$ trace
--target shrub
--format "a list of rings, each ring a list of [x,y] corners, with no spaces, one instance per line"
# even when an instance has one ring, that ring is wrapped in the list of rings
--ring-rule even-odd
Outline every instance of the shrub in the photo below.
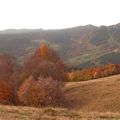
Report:
[[[25,80],[25,81],[19,89],[18,92],[18,97],[21,102],[23,105],[36,106],[38,107],[43,106],[55,106],[59,105],[58,106],[62,105],[62,104],[64,97],[61,84],[56,80],[53,80],[50,76],[49,78],[45,78],[39,77],[36,81],[32,76]]]
[[[0,103],[3,104],[12,104],[13,102],[13,93],[12,89],[9,84],[8,84],[4,81],[0,80]]]

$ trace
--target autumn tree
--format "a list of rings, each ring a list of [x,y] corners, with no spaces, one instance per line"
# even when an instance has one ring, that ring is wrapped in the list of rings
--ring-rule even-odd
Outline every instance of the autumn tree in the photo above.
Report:
[[[13,97],[13,92],[11,87],[8,83],[3,80],[0,80],[0,104],[13,104],[14,99],[13,101],[14,98]]]
[[[59,84],[57,80],[53,80],[51,77],[47,78],[45,78],[39,77],[37,80],[32,77],[34,76],[30,76],[28,79],[27,78],[21,87],[20,86],[18,93],[18,97],[20,101],[23,105],[36,106],[36,107],[45,106],[57,106],[55,105],[59,106],[62,105],[63,99],[64,99],[64,95],[60,85]]]
[[[40,56],[44,59],[49,59],[49,54],[50,56],[49,52],[49,49],[47,45],[43,43],[42,43],[39,49]]]
[[[107,64],[107,65],[99,67],[84,69],[76,71],[75,71],[68,73],[68,77],[70,81],[82,81],[86,80],[99,78],[108,76],[113,75],[120,73],[120,65],[114,64]]]
[[[0,54],[0,79],[9,80],[11,75],[13,74],[15,67],[15,62],[16,62],[14,57],[11,56],[7,54]]]
[[[65,71],[65,65],[59,56],[54,50],[50,48],[45,44],[41,44],[39,48],[35,51],[35,53],[28,57],[25,62],[23,67],[23,71],[21,75],[21,77],[23,80],[24,81],[21,87],[19,88],[18,93],[18,97],[22,104],[27,105],[35,106],[39,106],[60,105],[61,104],[64,97],[63,97],[64,95],[62,89],[63,91],[63,84],[66,79],[67,79],[67,75]]]
[[[67,78],[67,76],[65,72],[65,65],[61,59],[60,58],[58,54],[52,49],[47,46],[48,45],[42,44],[39,49],[37,49],[35,53],[27,58],[24,64],[23,69],[23,73],[21,74],[21,78],[25,80],[26,79],[30,76],[32,75],[36,80],[39,76],[46,77],[44,78],[48,77],[51,77],[56,80],[61,81],[65,81]]]
[[[9,96],[11,93],[13,103],[16,103],[16,92],[19,86],[21,85],[20,79],[19,75],[20,77],[20,71],[18,71],[19,67],[17,64],[16,59],[16,58],[10,55],[1,53],[0,56],[0,84],[2,84],[3,84],[3,86],[6,86],[4,87],[0,86],[0,89],[4,89],[3,90],[2,92],[7,92],[5,93],[6,98],[5,98],[7,101],[7,96],[9,97],[7,94],[8,91]],[[2,94],[1,92],[0,96],[2,99]],[[5,89],[7,90],[4,90]]]
[[[119,73],[120,69],[120,65],[114,64],[107,64],[109,65],[105,65],[104,74],[106,76],[117,74]]]

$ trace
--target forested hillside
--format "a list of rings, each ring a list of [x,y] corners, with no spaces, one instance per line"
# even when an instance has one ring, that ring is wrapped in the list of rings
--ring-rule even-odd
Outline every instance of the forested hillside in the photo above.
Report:
[[[71,28],[56,30],[47,30],[39,29],[35,30],[35,29],[31,30],[27,29],[19,30],[9,30],[1,31],[0,34],[0,52],[6,52],[11,54],[17,57],[20,62],[22,62],[23,58],[24,57],[35,50],[39,45],[39,43],[44,42],[48,44],[58,51],[67,63],[71,64],[72,65],[79,65],[82,67],[86,67],[97,66],[105,64],[113,63],[118,64],[120,63],[120,24],[115,24],[117,25],[109,26],[102,26],[98,27],[91,25],[82,26]]]

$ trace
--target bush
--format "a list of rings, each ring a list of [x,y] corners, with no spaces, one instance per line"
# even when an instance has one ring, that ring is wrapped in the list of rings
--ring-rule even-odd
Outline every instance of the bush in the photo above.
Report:
[[[35,81],[32,76],[25,80],[25,81],[19,89],[18,93],[18,97],[20,101],[23,105],[36,106],[36,107],[45,106],[61,106],[64,99],[64,97],[61,84],[56,80],[54,80],[50,77],[45,79],[40,77],[36,80]]]
[[[13,93],[12,89],[9,84],[8,85],[5,81],[1,81],[0,79],[0,103],[3,104],[12,104],[13,102]]]

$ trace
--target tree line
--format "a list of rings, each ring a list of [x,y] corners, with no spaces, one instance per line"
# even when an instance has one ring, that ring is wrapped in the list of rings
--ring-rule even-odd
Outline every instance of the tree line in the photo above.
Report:
[[[72,72],[68,72],[68,75],[69,81],[83,81],[93,79],[105,77],[113,75],[118,74],[120,73],[120,65],[118,64],[108,64],[106,65],[101,67],[97,67],[85,69],[73,71]]]

